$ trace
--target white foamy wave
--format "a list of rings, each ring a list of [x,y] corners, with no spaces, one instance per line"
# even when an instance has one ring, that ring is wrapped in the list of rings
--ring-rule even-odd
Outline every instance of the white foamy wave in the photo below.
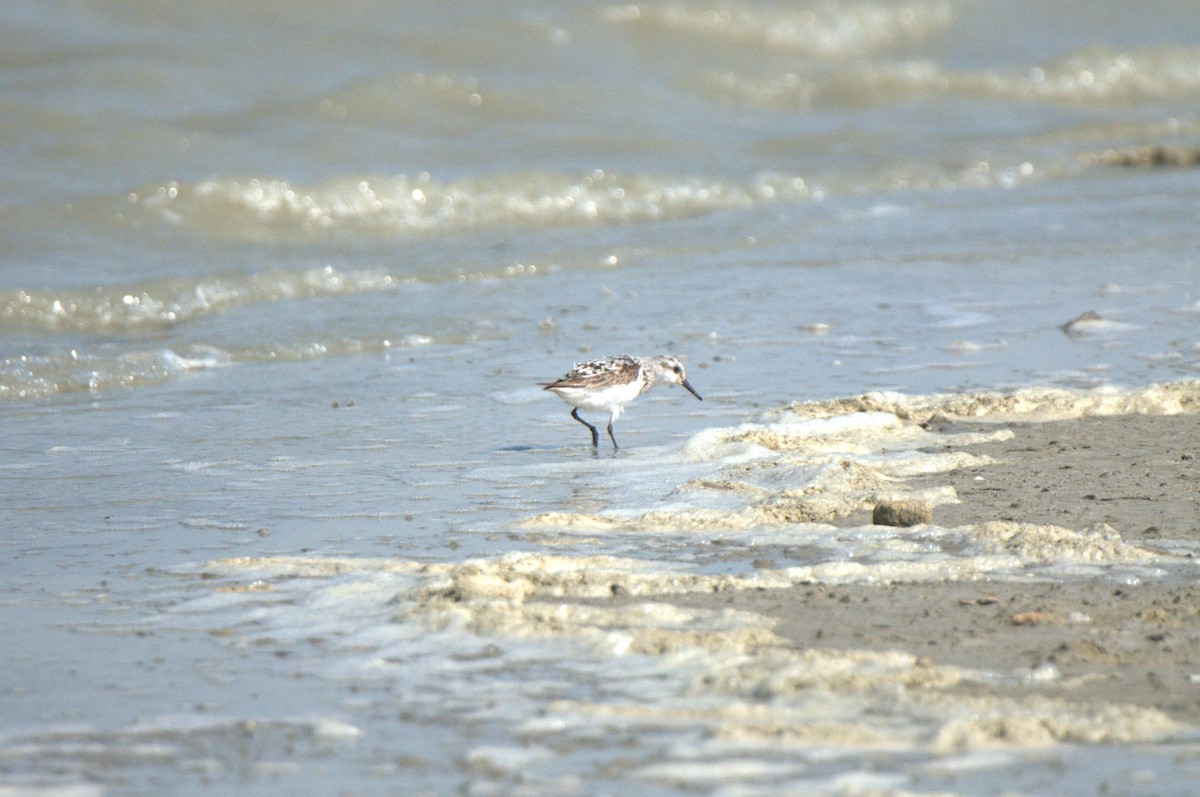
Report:
[[[299,342],[258,343],[230,350],[204,345],[188,346],[181,353],[171,349],[125,351],[117,354],[73,350],[49,354],[13,356],[0,361],[0,400],[35,400],[65,394],[135,388],[162,383],[188,372],[202,371],[238,363],[298,361],[435,344],[437,339],[422,335],[408,335],[397,338],[345,338]]]
[[[246,739],[252,737],[264,762],[300,755],[315,757],[327,754],[331,745],[351,745],[362,731],[336,717],[242,717],[181,714],[140,718],[130,724],[107,727],[58,724],[6,732],[0,739],[0,755],[6,762],[6,771],[0,783],[0,797],[99,797],[112,792],[108,778],[117,771],[124,790],[151,771],[161,779],[179,770],[216,776],[244,767]],[[52,761],[53,777],[23,778],[12,776],[30,762]],[[290,773],[286,767],[275,771],[265,765],[259,773],[270,772],[280,778]]]
[[[74,349],[60,353],[44,355],[20,355],[0,361],[0,400],[33,400],[61,394],[131,388],[161,383],[183,372],[210,369],[227,365],[231,360],[227,353],[211,347],[197,347],[182,355],[170,349],[127,352],[115,355],[82,353]]]
[[[908,475],[938,473],[987,461],[966,453],[941,451],[951,441],[965,444],[998,437],[953,437],[927,431],[888,412],[850,412],[818,418],[795,417],[701,430],[683,446],[680,463],[652,463],[653,475],[632,488],[615,484],[614,491],[622,496],[623,507],[589,512],[549,512],[527,519],[523,525],[531,529],[553,529],[581,534],[623,532],[633,535],[688,539],[718,533],[730,539],[790,544],[801,534],[814,557],[838,560],[845,555],[840,533],[831,527],[811,527],[798,532],[798,524],[826,524],[867,511],[883,498],[918,497],[938,504],[955,501],[953,488],[937,488],[910,494],[901,480]],[[911,555],[911,541],[882,534],[861,541],[862,549],[890,568]]]
[[[378,269],[342,270],[326,267],[293,272],[271,271],[243,274],[233,273],[197,281],[174,280],[150,282],[135,286],[103,286],[88,290],[49,290],[17,289],[0,292],[0,321],[17,326],[81,332],[118,332],[155,326],[167,327],[239,305],[324,296],[374,292],[393,289],[410,280]]]
[[[934,416],[980,420],[1052,420],[1123,414],[1167,415],[1200,412],[1200,381],[1161,383],[1130,389],[1108,386],[1087,390],[1035,387],[1006,392],[993,391],[961,394],[910,395],[891,392],[875,392],[853,397],[826,401],[798,402],[785,409],[770,412],[765,416],[775,423],[802,418],[824,418],[840,416],[848,412],[885,412],[907,421],[923,422]]]
[[[597,170],[578,177],[536,172],[442,182],[426,174],[372,179],[341,179],[310,186],[295,185],[285,180],[222,178],[191,184],[170,183],[133,198],[141,207],[172,223],[201,228],[218,236],[259,240],[306,234],[370,233],[396,235],[442,232],[507,225],[556,226],[623,223],[683,217],[774,200],[811,198],[813,192],[803,178],[791,175],[763,174],[746,183],[700,177],[621,176]]]
[[[748,545],[802,546],[803,554],[789,572],[817,581],[878,581],[932,578],[958,580],[1000,573],[1092,573],[1098,568],[1116,568],[1136,578],[1151,575],[1163,568],[1186,566],[1185,560],[1127,543],[1112,528],[1069,529],[1037,524],[991,523],[958,527],[927,525],[907,532],[872,524],[871,512],[881,501],[917,499],[932,508],[959,500],[950,485],[913,487],[908,479],[987,465],[992,460],[969,452],[972,445],[1010,439],[1014,433],[1008,428],[953,434],[926,429],[922,424],[931,417],[1050,419],[1112,413],[1200,411],[1200,382],[1155,385],[1135,390],[1105,389],[1082,392],[1031,388],[1011,394],[960,394],[924,397],[880,392],[852,399],[798,404],[767,412],[752,423],[702,430],[685,443],[678,462],[658,462],[637,475],[639,483],[630,489],[615,479],[608,487],[621,503],[607,508],[601,503],[576,511],[555,510],[527,518],[520,526],[529,532],[588,537],[600,534],[613,545],[640,541],[642,549],[667,550],[719,535],[724,542]]]
[[[736,102],[765,107],[859,106],[899,102],[932,95],[949,95],[1014,101],[1106,105],[1135,103],[1200,94],[1200,49],[1159,48],[1127,52],[1091,49],[1027,70],[963,72],[946,69],[931,61],[874,62],[866,61],[830,68],[818,64],[809,69],[766,78],[746,77],[730,72],[708,74],[697,84],[701,91]]]
[[[686,36],[697,36],[743,44],[765,46],[826,57],[867,54],[898,42],[917,40],[946,27],[951,20],[951,7],[946,1],[896,3],[880,2],[830,3],[797,7],[781,7],[727,0],[719,4],[694,2],[641,3],[609,7],[604,16],[612,22]]]
[[[316,637],[325,650],[337,651],[337,664],[317,676],[366,678],[391,684],[408,709],[418,715],[443,713],[447,678],[464,706],[494,705],[526,742],[551,734],[560,740],[596,734],[616,721],[634,728],[651,727],[693,734],[698,724],[724,740],[736,739],[741,755],[778,757],[781,744],[797,751],[812,747],[917,752],[941,734],[946,750],[992,749],[998,744],[1045,747],[1081,741],[1158,741],[1184,728],[1157,710],[1105,705],[1083,708],[1035,694],[1012,695],[1000,674],[936,663],[904,650],[867,651],[795,647],[775,634],[776,620],[750,611],[704,609],[675,605],[666,596],[812,585],[808,573],[791,570],[740,576],[691,574],[676,564],[611,557],[515,553],[458,563],[278,557],[222,559],[179,571],[192,579],[191,593],[154,620],[157,627],[182,622],[224,629],[240,645],[269,639],[272,644],[308,646]],[[553,655],[555,679],[582,695],[593,685],[605,699],[565,698],[546,676],[545,655]],[[613,594],[636,596],[635,602],[610,606]],[[699,756],[721,758],[722,744]],[[725,775],[733,781],[742,774],[736,767]],[[891,722],[876,721],[885,706]]]
[[[1125,103],[1191,95],[1200,92],[1200,49],[1164,48],[1144,49],[1125,53],[1097,47],[1030,70],[1027,75],[985,75],[963,79],[967,87],[1012,99],[1029,99],[1086,104]]]

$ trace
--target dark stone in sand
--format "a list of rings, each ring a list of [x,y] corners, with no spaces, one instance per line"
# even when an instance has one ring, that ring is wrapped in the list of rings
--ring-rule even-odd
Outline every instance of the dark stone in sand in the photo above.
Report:
[[[1063,324],[1059,328],[1067,335],[1073,337],[1077,337],[1084,333],[1082,331],[1087,324],[1102,321],[1102,317],[1094,311],[1089,310],[1084,312],[1078,316]]]
[[[927,524],[932,522],[932,506],[929,501],[912,499],[913,500],[882,500],[874,508],[872,515],[872,522],[876,525],[881,525],[901,527],[908,527],[920,524]]]

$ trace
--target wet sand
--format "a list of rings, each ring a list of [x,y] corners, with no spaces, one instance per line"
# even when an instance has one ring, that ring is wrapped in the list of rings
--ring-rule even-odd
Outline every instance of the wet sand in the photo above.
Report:
[[[1160,709],[1180,721],[1200,726],[1200,584],[1156,583],[1126,585],[1098,577],[1061,584],[1002,581],[804,587],[663,596],[662,600],[680,605],[748,610],[779,619],[776,634],[799,647],[909,651],[936,663],[972,667],[1017,677],[1000,681],[988,689],[1015,696],[1028,691],[1081,703],[1129,704]],[[950,527],[1002,519],[1052,524],[1078,529],[1107,522],[1126,540],[1153,549],[1157,541],[1200,538],[1200,414],[1172,416],[1116,416],[1036,423],[1008,423],[1013,439],[962,449],[994,457],[995,464],[909,481],[912,488],[953,484],[963,503],[935,507],[934,523]],[[954,420],[946,430],[995,429],[997,424],[964,424]],[[848,526],[871,522],[866,512],[841,521]]]
[[[1127,542],[1150,545],[1157,538],[1200,539],[1200,413],[1168,416],[1135,415],[1088,417],[1066,421],[1006,424],[1015,434],[1011,440],[962,449],[992,457],[995,463],[909,483],[916,487],[951,483],[963,503],[936,507],[934,521],[945,527],[999,520],[1011,520],[1052,524],[1079,530],[1101,522],[1113,526]],[[949,423],[942,429],[995,429],[995,425]]]

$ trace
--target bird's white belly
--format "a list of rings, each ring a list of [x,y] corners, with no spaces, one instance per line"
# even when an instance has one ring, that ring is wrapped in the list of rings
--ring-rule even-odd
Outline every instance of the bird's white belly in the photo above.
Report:
[[[618,412],[620,408],[629,403],[640,394],[641,381],[609,386],[599,390],[567,387],[552,388],[554,392],[568,404],[583,410],[596,411]]]

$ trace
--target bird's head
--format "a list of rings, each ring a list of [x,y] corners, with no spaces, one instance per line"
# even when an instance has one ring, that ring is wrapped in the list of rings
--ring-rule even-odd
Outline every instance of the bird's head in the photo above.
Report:
[[[647,361],[653,370],[653,381],[669,384],[680,385],[686,389],[699,400],[704,400],[687,380],[685,371],[683,366],[677,358],[663,355],[651,358]]]

